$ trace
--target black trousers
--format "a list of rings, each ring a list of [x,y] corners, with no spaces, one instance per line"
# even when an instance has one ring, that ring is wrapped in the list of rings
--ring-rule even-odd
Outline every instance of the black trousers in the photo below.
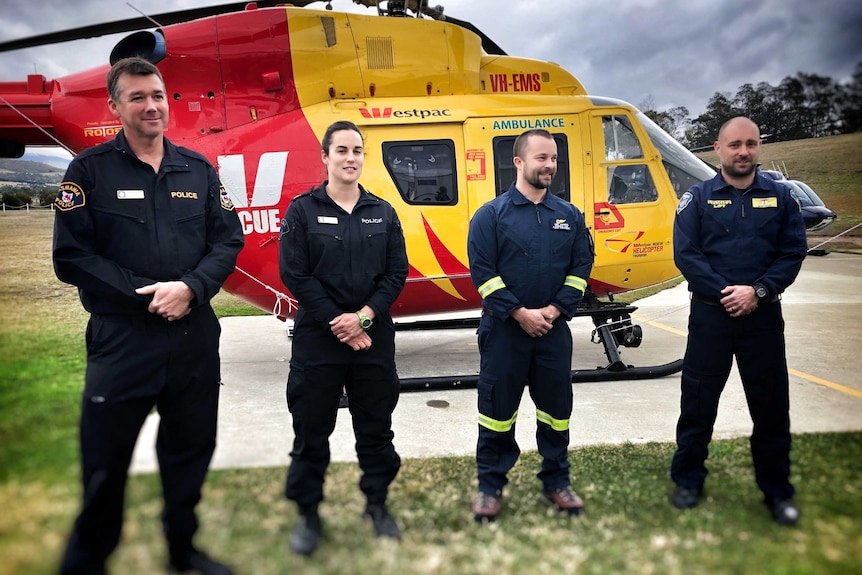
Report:
[[[83,507],[75,522],[61,566],[61,574],[103,573],[106,559],[119,543],[122,528],[125,487],[134,447],[144,420],[155,406],[161,416],[156,445],[164,497],[162,523],[170,552],[181,553],[189,549],[198,526],[194,510],[201,497],[201,490],[215,446],[220,374],[218,347],[220,326],[211,308],[203,305],[181,320],[168,322],[152,314],[132,317],[92,315],[87,327],[86,338],[88,360],[82,402],[80,432],[83,490]]]
[[[390,320],[379,318],[368,331],[373,344],[369,350],[355,351],[300,311],[295,325],[289,375],[286,393],[295,435],[286,482],[285,495],[301,507],[314,507],[324,499],[323,487],[325,475],[331,457],[329,438],[334,429],[342,391],[346,390],[356,443],[356,452],[362,473],[359,484],[369,503],[384,503],[387,497],[388,488],[400,469],[400,459],[393,446],[392,415],[401,391],[394,359],[394,328]]]
[[[507,474],[517,461],[520,451],[515,438],[515,418],[526,386],[537,409],[536,445],[543,461],[538,477],[547,491],[570,485],[568,456],[569,436],[569,421],[572,411],[573,395],[571,379],[572,341],[571,332],[564,318],[559,318],[547,335],[532,338],[511,318],[503,320],[486,314],[482,317],[478,333],[480,356],[480,373],[478,383],[478,407],[480,422],[478,429],[477,462],[479,489],[483,493],[498,494],[507,483]]]
[[[792,497],[794,490],[789,481],[791,443],[789,409],[789,385],[785,354],[784,323],[780,302],[760,304],[751,314],[733,319],[722,307],[692,300],[689,322],[689,334],[681,381],[681,413],[677,427],[677,450],[672,458],[671,477],[675,483],[685,487],[701,489],[708,473],[705,463],[716,417],[720,396],[726,384],[735,355],[754,428],[750,440],[756,481],[767,501]]]

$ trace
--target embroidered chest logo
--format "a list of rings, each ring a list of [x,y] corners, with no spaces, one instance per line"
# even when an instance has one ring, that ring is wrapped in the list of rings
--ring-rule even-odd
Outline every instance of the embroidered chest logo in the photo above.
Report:
[[[361,218],[361,222],[364,224],[379,224],[383,223],[383,219],[381,218]]]
[[[172,191],[170,194],[171,198],[180,199],[191,199],[198,200],[198,193],[191,191]]]
[[[571,230],[569,223],[564,219],[556,219],[553,224],[552,229],[557,230]]]
[[[714,208],[724,208],[732,204],[732,200],[726,199],[724,200],[708,200],[708,204]]]

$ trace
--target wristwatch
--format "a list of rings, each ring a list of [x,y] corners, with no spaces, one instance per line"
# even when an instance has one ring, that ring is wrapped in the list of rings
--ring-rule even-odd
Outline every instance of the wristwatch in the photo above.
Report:
[[[756,296],[760,299],[765,298],[768,294],[766,287],[763,285],[758,283],[751,286],[754,288]]]
[[[364,330],[368,330],[372,325],[374,321],[361,311],[357,311],[356,314],[359,319],[359,323],[360,327]]]

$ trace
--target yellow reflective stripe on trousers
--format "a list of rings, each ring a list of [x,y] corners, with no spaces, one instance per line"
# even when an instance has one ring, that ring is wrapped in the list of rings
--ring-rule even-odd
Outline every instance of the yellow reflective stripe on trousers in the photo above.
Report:
[[[505,284],[500,276],[495,276],[484,283],[477,289],[481,297],[484,299],[488,296],[494,292],[498,290],[506,287]]]
[[[537,420],[547,424],[556,431],[566,431],[569,427],[569,419],[558,420],[546,413],[537,409],[536,412]]]
[[[495,432],[502,433],[507,432],[511,430],[516,420],[518,412],[516,410],[511,419],[504,421],[498,421],[479,413],[479,425]]]
[[[587,283],[585,280],[576,276],[566,276],[565,280],[564,285],[571,287],[578,290],[584,294]]]

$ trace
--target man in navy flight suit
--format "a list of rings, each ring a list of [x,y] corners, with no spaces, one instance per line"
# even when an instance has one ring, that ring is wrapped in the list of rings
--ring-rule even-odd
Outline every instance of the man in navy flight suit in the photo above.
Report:
[[[164,497],[162,522],[168,545],[168,569],[172,572],[194,572],[209,575],[229,575],[232,571],[195,548],[192,539],[198,527],[195,509],[216,443],[216,422],[220,382],[219,345],[220,325],[209,303],[233,269],[244,241],[239,219],[211,164],[200,154],[174,145],[162,135],[169,118],[164,82],[157,68],[146,60],[133,58],[117,61],[108,74],[109,107],[124,129],[112,140],[84,151],[71,162],[55,202],[53,258],[57,278],[78,287],[82,305],[91,315],[86,332],[87,364],[81,407],[80,435],[84,502],[62,560],[61,574],[106,574],[106,559],[119,543],[123,519],[124,491],[133,450],[142,425],[155,405],[161,416],[156,446]]]
[[[708,472],[705,465],[720,398],[735,356],[754,427],[750,441],[756,480],[774,520],[783,525],[795,525],[800,515],[793,501],[794,489],[789,481],[791,437],[790,433],[788,376],[785,353],[784,324],[779,296],[797,277],[808,248],[798,200],[789,188],[759,174],[756,169],[761,143],[759,127],[748,118],[736,117],[722,125],[714,148],[721,162],[721,172],[711,180],[694,186],[681,197],[673,230],[675,263],[688,282],[691,298],[688,341],[681,380],[681,413],[677,427],[677,449],[671,463],[671,476],[676,485],[670,502],[681,510],[696,506],[699,501]]]
[[[556,173],[557,147],[552,134],[537,128],[521,134],[514,143],[514,163],[518,175],[507,191],[479,208],[470,223],[467,248],[472,279],[483,300],[483,314],[478,332],[481,361],[478,389],[479,431],[477,454],[479,492],[471,508],[476,521],[493,521],[499,513],[506,476],[520,454],[515,438],[515,424],[523,390],[527,385],[537,410],[537,445],[544,460],[538,476],[543,485],[543,500],[572,516],[583,512],[583,502],[570,486],[568,451],[572,396],[571,373],[572,339],[568,324],[585,292],[594,257],[591,240],[582,214],[573,205],[547,192]]]

